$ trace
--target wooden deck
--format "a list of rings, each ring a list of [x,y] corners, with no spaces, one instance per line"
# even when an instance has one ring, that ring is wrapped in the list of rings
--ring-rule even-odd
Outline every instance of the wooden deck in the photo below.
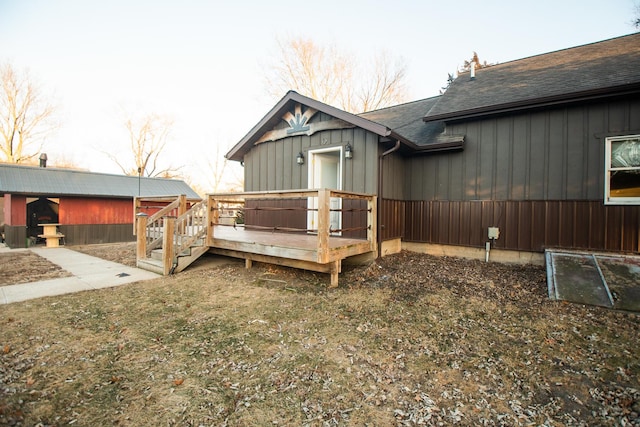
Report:
[[[206,200],[194,205],[199,213],[177,212],[172,216],[161,213],[148,218],[137,215],[138,253],[138,265],[144,269],[149,247],[157,247],[162,240],[163,252],[162,265],[158,267],[165,274],[184,269],[193,259],[180,263],[181,254],[186,250],[185,245],[179,242],[189,242],[191,252],[199,255],[207,252],[244,259],[247,267],[251,267],[253,261],[282,265],[330,274],[332,287],[337,286],[343,260],[348,257],[377,252],[376,229],[376,196],[323,189],[325,190],[300,190],[276,192],[242,193],[208,195]],[[219,213],[224,211],[223,204],[242,205],[247,200],[283,199],[287,198],[317,198],[317,230],[297,230],[297,232],[265,231],[242,226],[224,225]],[[330,208],[331,200],[336,198],[367,200],[367,208],[363,212],[367,219],[366,238],[350,238],[336,236],[340,231],[330,230],[330,213],[337,211]],[[151,234],[164,236],[150,241],[148,230],[160,228],[164,231]],[[184,206],[185,202],[175,202],[171,206]],[[284,209],[282,215],[291,214]],[[202,247],[195,249],[196,244]]]
[[[213,243],[208,252],[245,259],[247,263],[247,267],[251,267],[251,261],[264,262],[332,274],[332,284],[337,285],[337,276],[341,271],[341,261],[348,257],[371,252],[371,246],[367,240],[336,237],[329,237],[328,243],[329,255],[329,263],[317,263],[318,256],[317,236],[311,235],[249,230],[243,227],[215,226]]]

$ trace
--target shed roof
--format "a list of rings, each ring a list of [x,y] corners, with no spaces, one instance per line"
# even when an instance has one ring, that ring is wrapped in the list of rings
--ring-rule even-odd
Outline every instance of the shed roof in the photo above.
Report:
[[[132,198],[140,195],[145,196],[164,196],[185,194],[189,197],[199,198],[196,192],[182,180],[131,176],[97,173],[66,169],[33,167],[8,164],[0,164],[0,193],[35,195],[55,197],[62,196],[84,196],[122,198]]]
[[[513,110],[591,99],[619,94],[640,92],[640,33],[625,36],[521,59],[476,70],[475,78],[471,79],[469,72],[460,74],[424,117],[424,121],[434,121],[467,118]]]

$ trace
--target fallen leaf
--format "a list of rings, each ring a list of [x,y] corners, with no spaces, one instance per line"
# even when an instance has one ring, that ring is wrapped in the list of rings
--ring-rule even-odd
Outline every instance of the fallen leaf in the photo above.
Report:
[[[5,346],[4,344],[3,352],[4,354],[8,354],[9,353],[11,349],[10,345],[6,344]]]

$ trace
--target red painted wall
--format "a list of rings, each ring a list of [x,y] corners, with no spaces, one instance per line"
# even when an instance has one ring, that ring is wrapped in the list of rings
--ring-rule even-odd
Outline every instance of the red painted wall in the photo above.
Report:
[[[133,223],[133,201],[130,199],[112,199],[90,198],[77,198],[61,197],[59,205],[59,223],[65,225],[96,224],[128,224]]]
[[[26,197],[18,195],[4,194],[4,207],[5,215],[4,220],[7,225],[17,226],[26,225]]]

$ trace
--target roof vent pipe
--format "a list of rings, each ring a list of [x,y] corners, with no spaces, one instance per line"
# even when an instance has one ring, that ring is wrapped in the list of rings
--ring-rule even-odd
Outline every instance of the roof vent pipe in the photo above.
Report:
[[[475,80],[475,69],[476,65],[475,62],[472,62],[470,68],[470,80]]]
[[[48,158],[46,153],[42,153],[39,157],[39,162],[40,160],[39,166],[42,168],[46,168],[46,165]]]

